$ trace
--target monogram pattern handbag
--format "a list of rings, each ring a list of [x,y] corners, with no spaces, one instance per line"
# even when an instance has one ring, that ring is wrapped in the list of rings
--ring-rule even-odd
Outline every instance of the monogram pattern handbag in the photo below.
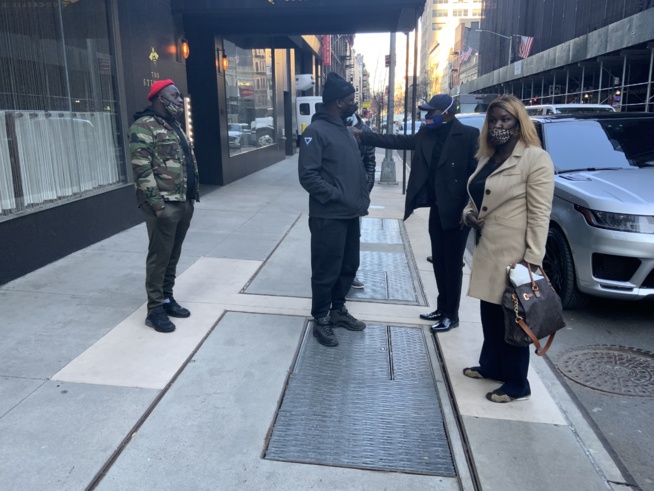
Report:
[[[528,272],[528,278],[526,283],[515,285],[511,282],[511,272],[522,265],[511,264],[507,270],[507,285],[502,298],[502,304],[505,316],[505,342],[515,346],[524,347],[534,344],[536,355],[543,356],[551,346],[555,333],[566,325],[563,318],[561,301],[541,266],[536,280],[529,265],[525,268]],[[550,336],[545,345],[541,347],[540,340]]]

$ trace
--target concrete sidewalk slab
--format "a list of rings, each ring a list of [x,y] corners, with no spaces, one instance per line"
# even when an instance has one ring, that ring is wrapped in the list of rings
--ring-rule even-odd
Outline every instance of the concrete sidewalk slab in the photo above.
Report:
[[[177,329],[173,332],[162,335],[143,323],[148,310],[143,306],[118,325],[114,329],[57,373],[52,376],[52,380],[90,384],[157,389],[163,389],[170,381],[184,364],[188,357],[209,331],[223,312],[220,307],[209,304],[184,302],[184,305],[192,311],[191,317],[184,319],[173,319]]]
[[[158,391],[48,381],[31,394],[16,407],[0,418],[0,464],[1,488],[8,490],[81,490],[86,488],[96,474],[154,400]]]
[[[109,332],[143,303],[142,298],[121,298],[114,303],[114,299],[98,296],[83,296],[17,290],[0,290],[0,305],[3,321],[0,326],[2,337],[0,344],[0,376],[47,379]],[[57,276],[50,276],[45,272],[37,272],[41,278],[49,278],[44,285],[49,287],[51,282],[56,282]],[[27,281],[19,288],[35,285],[40,282]],[[63,274],[57,267],[57,274]]]
[[[484,489],[491,490],[518,490],[541,491],[566,490],[585,491],[599,491],[608,488],[607,484],[584,452],[568,427],[537,423],[484,418],[464,417],[465,430],[474,436],[471,440],[471,448],[477,470]]]
[[[460,327],[449,332],[438,335],[438,339],[443,351],[449,377],[452,384],[455,388],[458,407],[461,414],[467,416],[559,425],[567,424],[555,403],[544,386],[538,373],[531,369],[529,375],[532,394],[529,400],[511,404],[498,404],[488,402],[485,398],[486,393],[498,388],[501,384],[486,380],[475,380],[464,376],[462,372],[464,367],[477,366],[483,340],[481,324],[472,322],[462,322]]]
[[[307,318],[239,313],[227,313],[110,470],[97,489],[181,490],[249,489],[286,490],[312,489],[321,490],[438,489],[457,490],[456,480],[406,474],[375,472],[351,469],[265,460],[261,457],[267,435]]]

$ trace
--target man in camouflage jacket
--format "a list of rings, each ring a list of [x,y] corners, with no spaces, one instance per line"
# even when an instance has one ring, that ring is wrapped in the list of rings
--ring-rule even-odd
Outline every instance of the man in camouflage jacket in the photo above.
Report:
[[[148,297],[148,312],[145,323],[159,332],[173,332],[176,326],[170,321],[169,316],[183,318],[191,316],[189,310],[180,306],[173,297],[176,269],[184,239],[194,213],[194,201],[199,201],[198,173],[197,164],[189,141],[176,118],[183,114],[183,100],[173,81],[169,79],[155,82],[147,97],[153,104],[135,116],[135,121],[129,129],[129,141],[134,178],[139,206],[144,214],[149,238],[149,244],[146,265],[146,289]]]

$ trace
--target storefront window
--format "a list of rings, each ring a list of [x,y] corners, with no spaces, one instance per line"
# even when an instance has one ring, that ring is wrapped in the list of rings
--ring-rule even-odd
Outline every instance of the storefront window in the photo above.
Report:
[[[229,152],[231,156],[269,145],[275,144],[276,135],[273,114],[273,74],[272,51],[268,49],[244,49],[226,40],[224,44],[225,54],[228,58],[229,64],[225,74],[228,109]]]
[[[126,182],[124,163],[121,158],[118,125],[119,118],[112,44],[110,40],[108,16],[105,0],[68,0],[29,2],[7,0],[0,8],[0,63],[3,68],[0,72],[0,220],[10,218],[22,212],[29,212],[96,193]]]

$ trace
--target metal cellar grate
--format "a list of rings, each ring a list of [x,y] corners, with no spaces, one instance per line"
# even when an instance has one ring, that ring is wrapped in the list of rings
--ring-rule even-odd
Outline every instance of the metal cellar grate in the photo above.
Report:
[[[335,330],[340,345],[335,348],[326,348],[317,343],[310,332],[313,324],[309,323],[297,360],[289,379],[271,434],[265,454],[265,459],[452,477],[456,476],[451,452],[445,429],[440,403],[422,330],[418,328],[369,325],[363,332],[352,332],[342,329]]]

